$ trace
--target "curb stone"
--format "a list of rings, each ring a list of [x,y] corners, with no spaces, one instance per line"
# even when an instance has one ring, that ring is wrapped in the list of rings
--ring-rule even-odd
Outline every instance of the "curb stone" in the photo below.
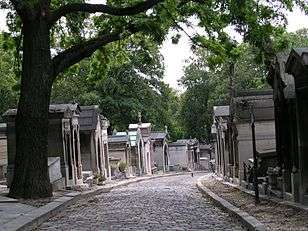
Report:
[[[30,231],[36,228],[41,224],[58,213],[63,211],[68,206],[74,203],[80,199],[89,197],[94,196],[101,193],[106,193],[116,188],[126,186],[130,184],[153,179],[160,178],[190,174],[189,172],[178,172],[180,173],[167,174],[150,176],[138,177],[130,179],[126,181],[121,181],[112,185],[108,185],[102,186],[100,188],[84,192],[72,192],[60,197],[49,203],[41,207],[37,208],[33,210],[28,213],[23,214],[12,220],[0,226],[0,231]]]
[[[283,205],[289,206],[293,208],[308,211],[308,206],[307,206],[297,203],[279,198],[273,197],[266,195],[261,195],[263,194],[259,195],[260,198],[267,201],[272,202]],[[248,194],[246,195],[254,196],[254,191],[250,190],[238,185],[233,184],[229,182],[223,181],[220,182],[228,186],[230,186],[239,190],[242,192]],[[215,175],[213,176],[218,180],[219,180]]]
[[[206,177],[202,177],[197,180],[197,187],[201,193],[205,195],[211,199],[214,203],[225,210],[231,215],[237,218],[248,230],[253,231],[265,231],[267,230],[264,224],[259,221],[254,217],[236,207],[224,199],[218,196],[209,189],[202,184],[202,180]]]

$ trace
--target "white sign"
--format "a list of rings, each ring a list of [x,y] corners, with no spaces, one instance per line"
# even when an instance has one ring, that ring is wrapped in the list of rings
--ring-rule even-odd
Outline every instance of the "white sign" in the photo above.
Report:
[[[230,111],[229,106],[215,106],[213,107],[214,113],[214,115],[217,116],[228,116],[230,115]]]

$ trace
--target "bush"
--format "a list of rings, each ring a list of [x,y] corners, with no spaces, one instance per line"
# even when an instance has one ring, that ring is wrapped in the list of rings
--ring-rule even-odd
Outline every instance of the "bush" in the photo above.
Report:
[[[99,174],[95,174],[94,177],[95,180],[96,178],[98,182],[102,182],[106,181],[106,179],[105,175]]]
[[[124,161],[120,161],[118,167],[120,172],[123,173],[124,173],[127,167],[127,165]]]

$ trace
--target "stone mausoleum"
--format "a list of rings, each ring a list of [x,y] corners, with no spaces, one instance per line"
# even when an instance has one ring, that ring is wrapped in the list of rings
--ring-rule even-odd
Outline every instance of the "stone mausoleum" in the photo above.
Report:
[[[199,143],[197,139],[182,139],[169,144],[169,158],[170,170],[175,170],[179,169],[188,170],[186,169],[195,170],[199,170],[200,168],[200,154]]]
[[[168,137],[169,137],[168,132],[166,127],[166,131],[162,132],[164,131],[158,132],[160,131],[151,132],[152,150],[152,159],[154,167],[165,172],[170,170],[169,169],[169,156]]]
[[[276,151],[275,128],[274,108],[273,93],[271,89],[265,89],[261,90],[245,90],[236,92],[233,105],[223,106],[214,106],[214,123],[212,127],[212,132],[214,136],[215,159],[216,169],[217,173],[235,183],[246,185],[248,181],[251,182],[253,161],[253,144],[251,123],[253,118],[255,129],[255,135],[256,149],[259,160],[258,176],[263,177],[267,176],[267,170],[269,167],[273,168],[277,167],[278,163]],[[234,120],[231,123],[231,108]]]
[[[80,131],[78,118],[81,110],[78,104],[56,104],[54,105],[50,105],[49,110],[49,123],[48,146],[48,162],[50,179],[54,189],[76,186],[82,184],[82,168],[80,148],[79,129]],[[15,118],[17,113],[17,109],[10,109],[4,114],[7,124],[7,135],[8,157],[7,177],[8,185],[9,187],[13,177],[14,167],[14,160],[16,151],[15,128]]]
[[[144,166],[143,160],[144,152],[144,145],[142,137],[141,130],[139,129],[136,130],[128,131],[129,141],[131,153],[130,164],[132,165],[130,166],[131,170],[130,171],[134,174],[138,175],[142,175],[143,170]]]
[[[152,174],[152,168],[153,164],[152,157],[151,133],[151,123],[142,123],[140,118],[138,124],[129,124],[129,132],[136,132],[140,131],[141,136],[140,134],[141,139],[139,141],[140,143],[138,147],[142,149],[138,152],[139,156],[138,163],[139,174]]]
[[[282,184],[279,188],[284,199],[289,200],[303,204],[308,205],[308,170],[307,166],[308,158],[307,154],[308,150],[308,120],[306,119],[308,114],[308,47],[291,49],[291,52],[286,52],[277,54],[275,59],[272,63],[268,78],[268,82],[272,87],[274,92],[275,110],[276,136],[276,147],[280,166],[279,178],[282,178]]]
[[[109,123],[107,119],[102,115],[100,113],[98,105],[93,105],[91,106],[81,106],[81,111],[79,116],[80,136],[81,157],[82,163],[83,171],[89,171],[93,174],[99,174],[106,177],[106,180],[110,175],[109,156],[108,151],[108,147],[104,147],[109,144],[106,136]]]
[[[129,139],[127,132],[116,132],[115,134],[108,136],[108,137],[109,159],[111,167],[111,175],[114,176],[118,170],[118,166],[120,162],[124,162],[129,169],[130,165],[130,161],[131,151]]]

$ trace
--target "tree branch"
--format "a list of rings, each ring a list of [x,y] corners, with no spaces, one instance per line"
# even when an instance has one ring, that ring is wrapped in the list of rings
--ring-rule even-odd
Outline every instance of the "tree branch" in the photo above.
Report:
[[[98,4],[78,3],[74,3],[65,5],[54,11],[51,16],[50,23],[53,24],[61,18],[61,17],[71,13],[81,12],[90,13],[103,13],[118,16],[123,16],[134,15],[145,11],[151,8],[160,2],[164,1],[162,0],[146,0],[146,1],[133,5],[135,6],[123,7],[124,8],[114,7],[102,4]]]
[[[131,34],[129,33],[124,34],[120,33],[113,33],[105,35],[101,35],[97,37],[71,47],[64,51],[60,53],[52,59],[52,67],[53,71],[51,77],[53,82],[54,80],[58,74],[62,72],[67,68],[77,63],[83,59],[91,56],[96,50],[105,45],[112,42],[117,41],[126,37],[136,32],[132,32]]]
[[[19,16],[23,16],[22,8],[21,6],[21,2],[18,0],[10,0],[11,3],[14,9],[15,9]]]

